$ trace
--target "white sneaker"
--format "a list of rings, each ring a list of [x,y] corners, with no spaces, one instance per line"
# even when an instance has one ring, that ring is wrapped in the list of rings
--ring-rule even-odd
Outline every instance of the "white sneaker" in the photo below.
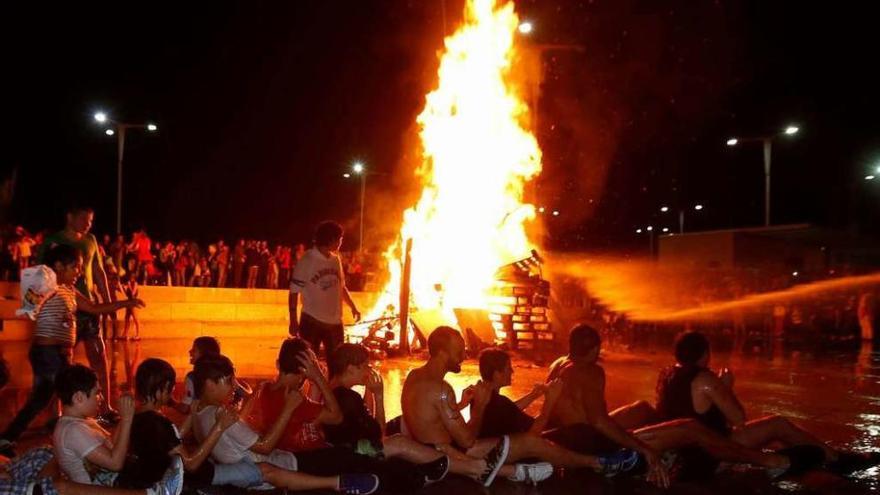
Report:
[[[544,462],[538,462],[540,463],[528,464],[523,464],[519,463],[515,465],[515,475],[507,478],[510,480],[516,482],[522,482],[534,485],[549,478],[553,473],[553,467],[550,463]]]

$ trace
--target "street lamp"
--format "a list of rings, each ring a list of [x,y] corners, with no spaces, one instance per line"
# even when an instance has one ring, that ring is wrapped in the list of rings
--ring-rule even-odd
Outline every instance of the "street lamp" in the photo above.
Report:
[[[800,129],[794,125],[789,125],[780,133],[775,133],[771,135],[743,138],[731,137],[725,142],[729,146],[734,146],[741,142],[762,142],[764,154],[765,195],[765,203],[764,222],[765,226],[770,226],[770,180],[772,141],[781,134],[791,136],[798,133]]]
[[[361,180],[360,209],[359,232],[359,247],[358,249],[359,253],[363,253],[364,225],[365,188],[367,173],[363,164],[359,161],[352,164],[352,170],[355,174],[360,176]],[[345,173],[344,177],[349,178],[351,174]]]
[[[152,123],[139,124],[125,123],[111,119],[104,111],[98,111],[93,116],[94,120],[99,123],[109,123],[112,127],[105,129],[105,134],[109,136],[117,135],[117,200],[116,223],[116,234],[122,234],[122,227],[123,164],[125,137],[127,129],[146,129],[147,131],[154,132],[158,129],[157,125]]]
[[[683,234],[684,229],[685,209],[680,207],[678,211],[679,223],[679,233]],[[693,206],[693,210],[700,211],[705,207],[701,204],[697,204]],[[666,213],[670,211],[670,208],[667,206],[663,206],[659,209],[662,213]],[[664,229],[665,233],[668,229]]]
[[[868,181],[876,179],[874,175],[867,175],[866,177],[865,175],[865,180],[869,180]]]
[[[525,35],[532,33],[534,27],[531,21],[524,21],[523,22],[519,24],[518,29],[519,33]]]

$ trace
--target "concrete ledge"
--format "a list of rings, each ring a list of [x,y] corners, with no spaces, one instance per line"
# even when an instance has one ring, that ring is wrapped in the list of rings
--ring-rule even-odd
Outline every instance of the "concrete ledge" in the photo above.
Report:
[[[288,290],[247,289],[231,289],[147,286],[140,289],[140,296],[148,306],[136,313],[141,325],[141,338],[192,338],[203,335],[211,335],[219,337],[282,337],[287,335],[288,321]],[[29,339],[33,329],[33,322],[15,317],[14,312],[20,307],[18,283],[0,283],[0,296],[6,294],[14,296],[0,299],[0,341],[16,341]],[[362,311],[368,311],[375,303],[379,294],[370,292],[355,292],[351,296]],[[345,307],[344,318],[347,323],[351,323],[350,315]],[[123,312],[118,313],[121,330]]]

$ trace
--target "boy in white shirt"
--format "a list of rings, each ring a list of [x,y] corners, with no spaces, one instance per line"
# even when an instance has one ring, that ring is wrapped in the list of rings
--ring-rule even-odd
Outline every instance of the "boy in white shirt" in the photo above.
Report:
[[[55,428],[53,438],[56,457],[61,468],[71,481],[87,484],[106,484],[107,477],[103,476],[107,472],[118,472],[123,467],[129,443],[129,438],[134,411],[134,399],[130,396],[121,396],[119,402],[120,422],[113,436],[96,423],[95,417],[103,400],[96,373],[87,367],[80,365],[73,365],[61,370],[56,379],[56,392],[62,404],[62,415]]]

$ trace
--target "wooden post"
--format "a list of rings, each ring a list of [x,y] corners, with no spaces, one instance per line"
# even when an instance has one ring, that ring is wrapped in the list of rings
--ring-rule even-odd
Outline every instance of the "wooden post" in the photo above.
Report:
[[[401,280],[399,305],[400,311],[400,333],[399,348],[401,353],[410,354],[410,347],[408,331],[409,323],[409,308],[410,290],[411,268],[411,259],[412,239],[407,239],[405,245],[403,270]]]

